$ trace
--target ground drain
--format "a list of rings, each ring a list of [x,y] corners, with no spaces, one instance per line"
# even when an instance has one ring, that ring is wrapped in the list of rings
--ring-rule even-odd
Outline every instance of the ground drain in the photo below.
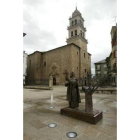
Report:
[[[52,109],[55,107],[52,106],[48,108]]]
[[[54,123],[50,123],[49,125],[48,123],[48,127],[53,128],[57,126],[58,125]]]
[[[70,132],[66,133],[66,136],[69,138],[73,138],[77,137],[77,133],[75,132]]]

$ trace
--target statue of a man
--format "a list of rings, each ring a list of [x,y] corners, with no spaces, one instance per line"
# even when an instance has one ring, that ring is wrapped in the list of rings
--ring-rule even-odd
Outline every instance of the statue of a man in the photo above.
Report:
[[[78,108],[79,107],[79,103],[81,103],[80,95],[79,90],[77,79],[76,80],[75,75],[73,72],[70,74],[70,78],[68,77],[68,73],[66,73],[66,77],[65,77],[68,82],[68,83],[65,84],[65,85],[67,88],[67,99],[69,102],[69,107],[72,108]]]

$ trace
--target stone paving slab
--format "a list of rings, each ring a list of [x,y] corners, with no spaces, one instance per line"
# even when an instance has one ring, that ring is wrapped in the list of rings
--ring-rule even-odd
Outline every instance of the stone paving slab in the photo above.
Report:
[[[75,140],[116,140],[117,138],[117,104],[116,95],[104,94],[93,94],[93,108],[101,110],[107,110],[103,112],[103,119],[95,125],[78,120],[65,116],[61,115],[60,113],[60,109],[68,106],[68,102],[64,99],[66,99],[66,91],[67,89],[63,86],[55,86],[53,90],[46,90],[28,89],[24,89],[24,140],[70,140],[70,138],[67,138],[66,135],[67,132],[72,131],[76,132],[79,135],[75,138],[72,139]],[[84,93],[81,94],[82,104],[81,102],[79,108],[84,108],[85,102],[84,97]],[[52,122],[57,124],[57,127],[53,128],[49,128],[47,125]],[[53,103],[50,102],[51,96],[52,93],[53,95]],[[54,107],[53,109],[48,108],[51,106],[55,106]]]

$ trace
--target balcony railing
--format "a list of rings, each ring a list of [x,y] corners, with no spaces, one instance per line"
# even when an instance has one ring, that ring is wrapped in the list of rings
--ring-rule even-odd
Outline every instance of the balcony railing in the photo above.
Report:
[[[75,26],[81,26],[79,27],[83,28],[84,31],[87,31],[85,27],[84,27],[82,23],[78,23],[73,25],[67,26],[68,31],[71,27],[72,28]]]

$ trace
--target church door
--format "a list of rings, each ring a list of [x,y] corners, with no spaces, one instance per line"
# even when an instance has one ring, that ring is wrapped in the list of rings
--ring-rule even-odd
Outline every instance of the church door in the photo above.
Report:
[[[57,78],[53,77],[53,85],[56,85],[56,79]]]
[[[85,87],[86,85],[86,76],[85,78]]]

